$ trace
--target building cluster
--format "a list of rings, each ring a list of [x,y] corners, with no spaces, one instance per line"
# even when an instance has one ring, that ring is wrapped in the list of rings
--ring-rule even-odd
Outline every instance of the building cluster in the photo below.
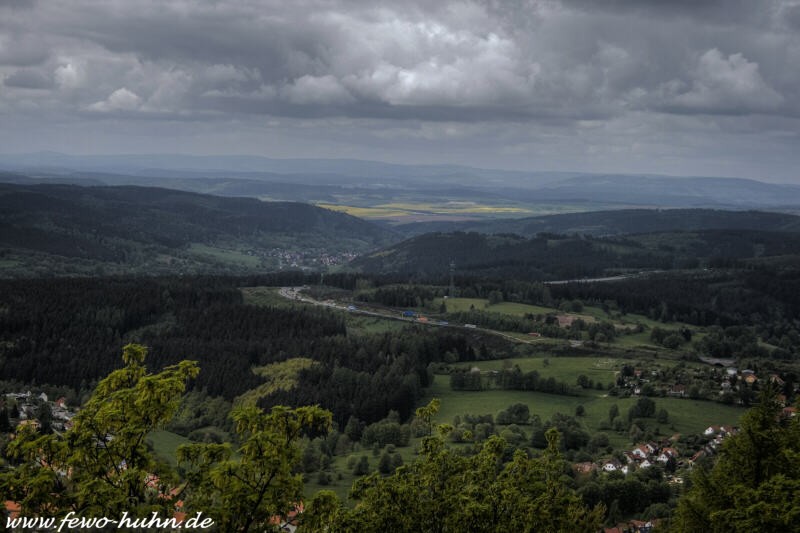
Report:
[[[673,440],[677,440],[677,435],[671,439],[660,443],[656,442],[649,442],[636,445],[632,449],[622,453],[623,462],[616,458],[609,459],[603,462],[599,467],[605,472],[614,472],[618,471],[627,474],[634,470],[642,468],[649,468],[655,465],[665,466],[672,460],[677,464],[679,457],[679,451],[672,447]]]
[[[621,372],[617,376],[617,387],[627,394],[634,395],[656,396],[715,400],[731,403],[747,404],[746,400],[752,401],[755,397],[754,391],[766,383],[770,383],[782,391],[786,390],[784,379],[777,373],[758,375],[754,370],[748,369],[739,370],[733,367],[721,368],[717,367],[697,368],[679,366],[670,368],[660,368],[645,370],[637,368]],[[796,384],[786,393],[795,398],[800,392],[800,384]],[[778,397],[785,407],[791,403],[791,399],[782,394]]]
[[[626,475],[634,471],[655,466],[667,467],[670,463],[673,467],[670,471],[680,467],[691,467],[701,458],[714,455],[718,452],[724,439],[737,433],[739,429],[729,426],[711,426],[703,431],[704,443],[702,448],[691,453],[683,453],[675,447],[681,436],[677,434],[660,442],[652,441],[638,444],[616,456],[597,463],[591,462],[578,463],[573,465],[574,470],[580,474],[589,474],[593,472],[620,472]],[[680,476],[671,476],[669,482],[682,483]]]
[[[30,425],[37,430],[42,426],[40,419],[44,404],[49,407],[51,415],[50,425],[54,431],[64,431],[70,429],[72,425],[72,419],[76,413],[68,407],[66,399],[62,397],[54,401],[49,400],[48,395],[43,392],[37,395],[27,391],[6,394],[6,400],[14,400],[18,413],[16,417],[18,420],[17,427],[23,427]]]
[[[281,248],[274,248],[267,250],[246,250],[245,254],[268,260],[273,263],[276,263],[279,269],[284,269],[309,267],[332,266],[348,263],[359,255],[352,251],[336,252],[332,252],[322,249],[311,249],[300,251]]]

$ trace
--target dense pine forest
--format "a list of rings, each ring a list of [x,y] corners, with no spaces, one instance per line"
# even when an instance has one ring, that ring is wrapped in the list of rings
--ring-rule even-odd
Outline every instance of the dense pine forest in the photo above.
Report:
[[[197,360],[203,370],[192,383],[191,388],[231,400],[263,382],[251,368],[301,357],[309,357],[319,364],[305,370],[292,391],[277,391],[263,402],[264,407],[284,402],[293,405],[320,404],[333,411],[336,420],[343,424],[351,414],[367,422],[378,421],[393,409],[408,419],[423,389],[431,382],[428,367],[445,353],[456,353],[459,360],[474,360],[480,343],[464,334],[450,331],[431,331],[410,325],[406,331],[349,336],[342,314],[307,307],[259,306],[246,304],[238,285],[250,283],[272,284],[303,280],[303,274],[291,273],[272,277],[250,278],[110,278],[3,281],[0,293],[0,340],[0,373],[5,381],[66,386],[81,394],[89,391],[95,381],[120,365],[116,354],[125,343],[138,342],[149,346],[152,365],[165,366],[186,358]]]

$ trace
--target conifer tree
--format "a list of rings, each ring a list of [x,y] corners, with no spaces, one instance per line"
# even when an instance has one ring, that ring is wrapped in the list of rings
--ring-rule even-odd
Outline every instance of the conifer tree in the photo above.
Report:
[[[693,487],[680,499],[673,530],[684,532],[706,531],[713,532],[795,531],[800,521],[800,417],[788,418],[781,416],[781,408],[776,399],[776,392],[769,387],[762,392],[758,405],[742,416],[740,433],[726,439],[713,470],[698,469],[693,476]]]

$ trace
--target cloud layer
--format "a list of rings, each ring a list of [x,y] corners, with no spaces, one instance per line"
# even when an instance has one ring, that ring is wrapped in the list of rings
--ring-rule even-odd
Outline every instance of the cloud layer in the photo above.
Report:
[[[797,165],[800,94],[800,3],[795,0],[675,0],[541,0],[430,2],[381,2],[322,0],[268,2],[252,0],[104,0],[0,0],[0,141],[12,150],[131,151],[161,147],[161,151],[254,151],[274,156],[346,156],[464,162],[492,166],[619,171],[735,174],[790,180]]]

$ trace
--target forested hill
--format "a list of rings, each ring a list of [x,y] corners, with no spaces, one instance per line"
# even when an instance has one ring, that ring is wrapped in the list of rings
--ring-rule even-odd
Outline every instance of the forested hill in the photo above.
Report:
[[[0,275],[60,274],[249,271],[275,268],[288,261],[313,264],[314,260],[335,261],[337,254],[362,253],[392,240],[390,231],[355,217],[305,204],[288,202],[264,202],[250,198],[228,198],[150,187],[83,187],[71,185],[22,185],[0,184]],[[294,252],[291,257],[279,254],[281,250]]]
[[[448,232],[455,231],[472,231],[482,233],[511,233],[531,237],[541,232],[568,234],[577,233],[591,235],[618,235],[673,231],[724,230],[800,231],[800,216],[782,213],[758,211],[735,211],[708,209],[624,209],[618,210],[560,214],[521,218],[484,221],[415,223],[398,226],[397,230],[409,236],[436,231]]]
[[[604,276],[642,270],[727,266],[748,262],[752,264],[765,261],[798,259],[800,252],[800,232],[720,230],[690,232],[668,232],[606,238],[544,234],[529,238],[511,234],[489,235],[472,232],[432,233],[421,235],[361,257],[350,263],[350,267],[366,273],[400,273],[416,279],[446,280],[451,260],[455,262],[457,275],[500,279],[549,280]]]

